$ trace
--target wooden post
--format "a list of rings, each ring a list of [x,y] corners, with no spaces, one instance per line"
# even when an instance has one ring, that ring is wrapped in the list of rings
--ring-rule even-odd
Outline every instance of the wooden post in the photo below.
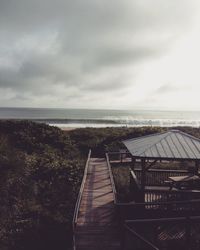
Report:
[[[195,162],[195,174],[198,175],[199,169],[199,161],[197,159]]]
[[[126,152],[125,150],[120,150],[120,161],[122,164],[123,160],[124,156],[125,156]],[[125,158],[126,158],[127,157],[125,157]]]
[[[191,221],[189,217],[186,217],[185,222],[186,220],[186,230],[185,228],[186,232],[185,230],[186,241],[186,245],[188,250],[192,249],[191,248]]]
[[[155,223],[153,226],[153,239],[152,239],[154,244],[157,245],[158,241],[157,243],[158,239],[158,225]]]
[[[142,197],[142,201],[145,202],[145,191],[146,177],[146,161],[143,157],[143,159],[141,159],[142,172],[141,173],[141,189]]]
[[[129,187],[129,191],[132,199],[133,198],[134,199],[135,198],[134,195],[133,183],[133,179],[131,173],[131,167],[129,170],[129,180],[130,184]]]
[[[124,250],[125,248],[126,234],[126,232],[125,225],[123,224],[120,225],[121,229],[120,228],[121,232],[121,237],[120,246],[120,250]]]
[[[131,170],[135,171],[134,170],[135,162],[136,161],[134,157],[130,158],[132,159],[131,166]]]

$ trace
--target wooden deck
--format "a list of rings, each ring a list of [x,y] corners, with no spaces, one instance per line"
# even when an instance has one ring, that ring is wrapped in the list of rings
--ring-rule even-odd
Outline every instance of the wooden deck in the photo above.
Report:
[[[115,218],[114,201],[114,195],[111,182],[111,177],[109,172],[109,168],[104,158],[90,158],[88,166],[86,176],[81,199],[77,216],[76,226],[74,231],[75,235],[75,250],[98,250],[102,249],[107,250],[116,250],[120,249],[119,235],[118,235],[116,222]]]

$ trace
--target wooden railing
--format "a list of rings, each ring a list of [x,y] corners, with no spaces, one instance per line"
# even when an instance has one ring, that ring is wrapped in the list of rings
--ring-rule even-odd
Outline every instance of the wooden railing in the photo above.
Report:
[[[168,189],[167,187],[151,186],[150,185],[145,188],[145,202],[157,202],[176,201],[196,199],[200,199],[200,190],[181,190],[173,188],[172,190],[168,185]],[[130,191],[132,198],[133,201],[137,202],[141,202],[140,195],[141,195],[140,184],[137,177],[136,178],[135,171],[130,170]],[[161,172],[162,173],[160,170],[159,173]]]
[[[161,202],[187,200],[196,199],[200,199],[200,190],[180,190],[176,189],[171,190],[166,188],[166,186],[170,185],[164,181],[168,180],[169,176],[183,176],[189,173],[188,172],[187,170],[157,169],[151,169],[146,172],[146,186],[150,186],[150,188],[146,188],[145,191],[145,202]],[[133,199],[136,203],[141,201],[140,197],[140,193],[137,187],[135,186],[139,187],[141,183],[141,169],[137,168],[136,167],[134,171],[130,171],[130,192],[132,195]],[[119,152],[115,152],[111,153],[107,153],[106,155],[107,163],[109,167],[112,179],[112,184],[114,193],[116,194],[116,190],[115,185],[113,178],[110,162],[110,155],[119,155]],[[159,190],[159,186],[164,186],[165,188],[160,188]],[[155,186],[155,188],[151,187],[151,186]],[[126,154],[128,153],[123,153]],[[135,177],[137,178],[132,178]]]
[[[75,207],[73,219],[72,223],[73,231],[73,248],[74,250],[76,249],[75,244],[75,230],[77,222],[78,214],[80,206],[80,202],[81,202],[83,191],[86,180],[88,169],[90,159],[91,155],[91,150],[89,150],[88,156],[85,167],[82,181],[81,185],[77,199]]]
[[[193,216],[200,215],[200,199],[194,199],[196,200],[175,201],[161,202],[157,202],[135,203],[116,203],[116,208],[118,215],[120,225],[124,225],[123,224],[125,220],[136,219],[158,218],[169,217]]]
[[[130,223],[134,218],[134,226],[137,218],[137,224],[142,220],[146,222],[151,221],[152,224],[157,220],[161,223],[167,222],[168,225],[174,221],[183,223],[187,224],[189,216],[194,223],[193,218],[199,218],[196,216],[200,215],[200,190],[181,190],[175,189],[171,190],[166,188],[167,183],[163,182],[171,176],[182,176],[189,173],[185,170],[152,169],[147,171],[146,176],[146,185],[151,187],[145,190],[145,202],[119,203],[116,202],[116,209],[118,216],[121,229],[125,231],[121,232],[122,240],[122,249],[125,250],[126,240],[126,235],[129,234],[133,240],[133,238],[140,242],[139,245],[145,247],[139,249],[154,250],[171,249],[173,248],[160,248],[156,243],[151,241],[141,233],[143,231],[138,232],[136,227],[130,227]],[[126,162],[130,165],[130,158],[128,163],[127,157],[127,153],[121,153],[120,156],[118,151],[113,153],[108,153],[106,157],[110,170],[111,168],[110,163],[112,163],[112,167],[117,166],[118,162]],[[140,185],[141,173],[141,168],[135,168],[130,177],[133,182],[131,186],[137,191]],[[189,242],[191,242],[191,228],[186,226],[185,231],[187,244],[185,249],[190,250]],[[140,229],[145,227],[145,223],[142,228],[140,222]],[[137,250],[135,243],[133,249]],[[200,249],[200,243],[198,247],[193,249]],[[199,224],[199,234],[200,232],[200,223]],[[161,186],[165,186],[162,189]],[[187,215],[187,221],[185,218]],[[200,222],[200,216],[198,221]],[[162,217],[166,216],[166,218]],[[114,180],[113,185],[114,187]]]
[[[148,190],[146,188],[145,193],[145,202],[158,202],[177,201],[181,201],[188,200],[200,199],[200,190],[162,190],[158,190],[154,189]]]
[[[161,218],[158,216],[158,218],[149,218],[149,214],[147,218],[133,219],[125,219],[121,222],[120,226],[122,230],[121,235],[121,249],[126,250],[130,250],[132,249],[137,250],[141,250],[145,249],[150,250],[168,250],[174,249],[171,244],[169,248],[164,243],[165,247],[160,244],[159,245],[159,241],[164,241],[171,240],[170,237],[173,237],[173,241],[180,241],[179,236],[182,237],[181,240],[183,243],[182,249],[187,250],[193,249],[197,250],[200,249],[199,233],[200,231],[200,218],[199,214],[196,216],[191,216],[188,212],[185,216],[183,213],[182,216],[178,217],[175,216],[171,217]],[[144,209],[144,205],[148,205],[143,203],[143,204],[135,204],[138,208],[140,212]],[[199,207],[200,203],[200,200],[196,201],[191,201],[191,207],[194,205]],[[165,207],[165,208],[171,206],[176,203],[168,202],[168,203],[159,204]],[[179,209],[188,203],[188,201],[183,202],[179,202]],[[158,203],[152,203],[151,206],[158,206]],[[128,232],[132,240],[134,237],[134,242],[127,236]],[[131,248],[131,242],[133,242],[133,248]],[[192,242],[193,244],[193,248],[190,248]],[[134,213],[135,209],[131,211]]]
[[[187,216],[187,217],[150,219],[126,220],[124,224],[125,226],[124,230],[127,231],[127,230],[131,231],[133,235],[140,236],[136,239],[140,239],[140,243],[137,249],[136,240],[134,243],[134,250],[145,249],[141,247],[141,243],[146,244],[148,250],[169,250],[173,249],[194,250],[198,250],[200,247],[200,240],[199,236],[200,224],[200,216]],[[125,241],[122,245],[126,245]],[[126,250],[125,246],[123,249]],[[142,232],[142,238],[141,236]]]
[[[143,200],[143,196],[141,190],[141,185],[140,185],[136,176],[134,172],[130,168],[130,186],[129,188],[130,196],[132,200],[133,201],[138,202],[142,202]]]
[[[112,162],[131,162],[131,157],[132,157],[130,153],[128,151],[124,150],[124,152],[109,152],[107,153],[109,157],[109,160],[112,164]]]
[[[118,202],[117,201],[117,194],[115,185],[112,171],[110,164],[108,153],[106,153],[106,159],[109,171],[111,182],[113,192],[114,196],[114,203]]]
[[[150,170],[146,171],[145,182],[147,186],[165,186],[169,185],[164,181],[168,180],[169,177],[177,176],[181,176],[188,175],[188,171],[186,170],[181,170],[163,169],[148,169]],[[141,176],[142,172],[141,169],[137,168],[135,168],[134,171],[137,178],[139,182],[140,184],[141,182]]]
[[[121,249],[124,250],[126,249],[126,245],[127,245],[126,241],[127,233],[129,233],[133,239],[133,247],[130,246],[130,242],[128,245],[129,245],[129,250],[130,248],[136,250],[136,241],[139,241],[142,246],[141,250],[142,249],[144,249],[143,247],[145,247],[145,249],[151,250],[160,250],[156,246],[147,239],[140,234],[134,230],[125,222],[124,227],[123,237],[123,242],[121,242]]]
[[[188,170],[161,169],[152,168],[146,171],[145,181],[146,186],[165,186],[169,185],[165,182],[170,177],[177,176],[181,176],[188,175]],[[125,164],[130,167],[131,165],[131,154],[128,152],[111,152],[107,153],[107,155],[108,160],[113,167],[123,166],[121,164],[122,162],[125,167]],[[138,180],[139,184],[141,183],[141,179],[142,171],[140,167],[136,166],[134,168],[134,172]]]

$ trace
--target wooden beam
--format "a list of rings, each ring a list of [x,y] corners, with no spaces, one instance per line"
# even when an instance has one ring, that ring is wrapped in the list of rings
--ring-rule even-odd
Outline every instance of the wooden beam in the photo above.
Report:
[[[150,164],[146,166],[146,170],[150,169],[157,161],[158,160],[154,160],[154,161],[150,163]]]
[[[135,171],[134,170],[134,168],[136,160],[134,157],[131,157],[132,160],[131,165],[131,170]]]
[[[141,161],[142,172],[141,175],[141,185],[142,199],[144,203],[145,201],[145,191],[146,177],[146,168],[145,170],[146,164],[146,159],[143,158]]]
[[[198,175],[199,169],[199,161],[197,159],[195,162],[195,174]]]

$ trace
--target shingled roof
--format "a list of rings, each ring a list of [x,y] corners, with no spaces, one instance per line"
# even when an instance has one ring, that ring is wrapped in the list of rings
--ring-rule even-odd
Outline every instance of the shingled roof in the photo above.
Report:
[[[200,160],[200,139],[194,137],[181,131],[177,130],[171,130],[163,133],[152,134],[147,136],[144,136],[123,141],[129,152],[135,157],[143,158],[176,159],[187,159]]]

